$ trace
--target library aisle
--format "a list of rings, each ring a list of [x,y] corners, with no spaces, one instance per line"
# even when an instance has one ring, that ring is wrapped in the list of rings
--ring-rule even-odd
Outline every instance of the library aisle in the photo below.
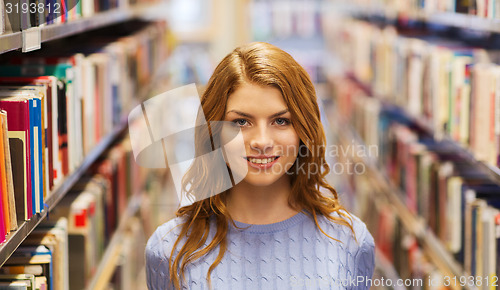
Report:
[[[407,0],[122,0],[24,1],[0,0],[0,289],[131,289],[147,289],[145,248],[156,228],[175,217],[179,205],[171,169],[139,167],[130,134],[129,114],[138,107],[145,111],[144,101],[172,89],[194,83],[200,96],[220,60],[237,46],[254,41],[268,42],[290,53],[306,70],[315,87],[327,140],[326,159],[332,171],[325,177],[338,193],[341,204],[365,223],[375,242],[375,268],[369,289],[499,289],[500,263],[500,0]],[[362,289],[307,282],[291,285],[289,289],[317,289],[310,285],[321,285],[325,289]]]

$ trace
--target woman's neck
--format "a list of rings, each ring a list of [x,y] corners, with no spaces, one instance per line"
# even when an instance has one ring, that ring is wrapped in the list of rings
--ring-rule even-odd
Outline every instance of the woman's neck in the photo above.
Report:
[[[230,189],[227,205],[230,213],[233,219],[240,222],[250,224],[268,224],[282,221],[291,217],[299,212],[299,210],[294,209],[288,204],[288,200],[291,190],[289,179],[285,177],[268,186],[255,186],[243,181]]]

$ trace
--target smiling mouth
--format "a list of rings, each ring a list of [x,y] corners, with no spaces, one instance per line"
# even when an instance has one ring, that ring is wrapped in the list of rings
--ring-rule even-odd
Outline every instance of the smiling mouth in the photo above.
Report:
[[[273,162],[280,157],[278,156],[272,156],[274,157],[262,158],[244,157],[247,161],[253,164],[269,164]]]

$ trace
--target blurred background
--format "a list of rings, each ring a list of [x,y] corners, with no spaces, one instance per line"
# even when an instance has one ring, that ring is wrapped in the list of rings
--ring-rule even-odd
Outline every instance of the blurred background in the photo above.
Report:
[[[139,168],[127,132],[144,125],[126,119],[131,110],[152,96],[194,82],[201,94],[217,63],[237,46],[252,41],[269,42],[287,51],[306,69],[315,85],[328,141],[327,158],[331,171],[327,179],[337,189],[341,203],[366,223],[376,242],[376,268],[373,289],[497,289],[500,270],[500,69],[499,65],[500,0],[161,0],[26,0],[20,1],[0,0],[0,227],[0,289],[145,289],[144,246],[156,227],[174,217],[178,202],[168,168]]]

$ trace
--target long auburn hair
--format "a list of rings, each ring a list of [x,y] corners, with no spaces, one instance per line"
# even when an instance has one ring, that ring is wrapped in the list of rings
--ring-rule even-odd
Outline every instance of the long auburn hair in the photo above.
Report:
[[[292,116],[292,124],[300,139],[300,150],[307,150],[306,154],[301,153],[290,170],[291,192],[288,202],[291,207],[300,210],[305,210],[310,213],[320,231],[328,237],[338,241],[324,232],[318,224],[317,216],[321,215],[331,221],[348,227],[354,233],[351,216],[340,203],[335,189],[326,182],[325,177],[331,170],[325,160],[326,139],[320,119],[320,113],[313,84],[305,70],[286,52],[268,43],[254,42],[236,48],[219,63],[209,81],[201,99],[201,106],[207,122],[224,120],[227,102],[230,95],[244,82],[264,86],[272,86],[280,90]],[[229,222],[236,226],[229,213],[226,206],[227,191],[217,194],[213,194],[217,184],[208,184],[218,181],[213,176],[213,169],[207,160],[203,160],[189,168],[182,181],[185,192],[200,197],[193,204],[179,208],[175,215],[183,218],[180,234],[173,246],[169,261],[170,279],[176,288],[180,290],[187,265],[202,257],[219,246],[219,251],[215,261],[209,268],[206,281],[211,285],[210,274],[222,259],[227,249],[227,235]],[[213,142],[207,134],[199,130],[196,134],[196,148],[207,147],[207,142]],[[303,163],[308,164],[315,163],[320,170],[314,174],[293,169]],[[210,230],[210,218],[215,218],[216,230],[213,240],[205,246]],[[322,187],[332,194],[326,195],[319,191]],[[181,241],[185,241],[180,250],[177,249]],[[332,216],[335,211],[340,217]]]

